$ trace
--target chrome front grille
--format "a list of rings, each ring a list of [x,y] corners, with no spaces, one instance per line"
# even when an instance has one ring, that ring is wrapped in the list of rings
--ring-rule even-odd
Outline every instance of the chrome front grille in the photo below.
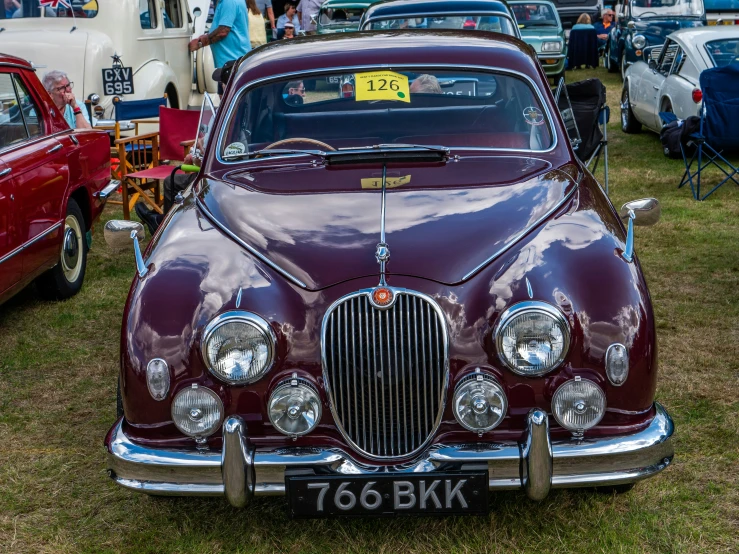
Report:
[[[447,337],[442,312],[428,297],[410,291],[394,289],[395,300],[391,308],[377,309],[370,302],[371,291],[362,291],[343,298],[328,311],[324,319],[322,343],[324,374],[335,418],[342,432],[355,449],[372,457],[389,458],[411,455],[425,444],[437,427],[441,414],[447,377]]]

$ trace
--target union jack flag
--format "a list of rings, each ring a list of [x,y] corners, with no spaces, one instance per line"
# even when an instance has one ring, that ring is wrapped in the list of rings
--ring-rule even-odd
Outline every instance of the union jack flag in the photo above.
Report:
[[[72,10],[71,2],[67,0],[39,0],[40,7],[49,7],[53,9],[58,8],[60,4]]]

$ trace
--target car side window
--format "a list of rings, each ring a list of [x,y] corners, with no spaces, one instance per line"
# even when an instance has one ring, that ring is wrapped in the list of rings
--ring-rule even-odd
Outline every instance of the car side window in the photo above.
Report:
[[[7,73],[0,73],[0,150],[27,139],[28,135],[22,118],[21,111],[14,85],[12,75]]]
[[[667,77],[671,69],[679,47],[676,43],[668,40],[663,47],[658,64],[658,71]]]
[[[18,75],[12,76],[16,86],[17,94],[28,134],[32,138],[44,135],[43,121],[40,116],[40,112],[36,104],[22,80]]]
[[[674,61],[670,70],[670,75],[679,73],[684,63],[686,57],[684,52],[681,47],[677,46]]]
[[[183,25],[183,20],[180,8],[180,0],[165,0],[164,5],[164,9],[163,20],[165,28],[181,28]]]
[[[139,0],[139,8],[140,24],[142,29],[155,29],[157,26],[157,16],[158,4],[157,0]]]

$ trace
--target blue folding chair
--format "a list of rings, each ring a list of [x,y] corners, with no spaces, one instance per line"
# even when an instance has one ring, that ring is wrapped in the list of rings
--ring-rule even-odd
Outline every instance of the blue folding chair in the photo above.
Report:
[[[703,97],[699,132],[690,135],[687,142],[688,146],[694,146],[696,151],[690,156],[686,155],[685,144],[681,144],[685,170],[678,189],[689,183],[694,198],[700,201],[704,200],[726,182],[732,181],[739,186],[739,170],[724,156],[724,152],[735,154],[739,153],[739,86],[739,61],[735,60],[731,64],[721,67],[704,70],[700,76],[700,86]],[[711,166],[716,166],[724,175],[721,181],[703,196],[701,192],[701,173]]]

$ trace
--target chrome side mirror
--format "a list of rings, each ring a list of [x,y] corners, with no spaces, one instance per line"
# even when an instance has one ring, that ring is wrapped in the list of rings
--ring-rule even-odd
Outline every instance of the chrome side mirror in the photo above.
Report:
[[[651,198],[647,198],[628,202],[623,205],[619,212],[620,218],[628,220],[626,243],[622,256],[626,262],[632,262],[634,254],[634,225],[648,226],[656,224],[660,218],[661,212],[661,208],[658,200]]]
[[[140,247],[139,241],[145,239],[145,233],[143,225],[139,222],[124,220],[109,220],[104,227],[104,238],[109,247],[117,250],[126,249],[131,245],[133,246],[138,275],[141,278],[147,274],[148,269],[144,263]]]
[[[634,225],[641,226],[650,226],[656,224],[659,220],[661,216],[661,206],[658,200],[654,198],[645,198],[625,203],[619,212],[620,217],[623,219],[629,218],[634,220]]]

